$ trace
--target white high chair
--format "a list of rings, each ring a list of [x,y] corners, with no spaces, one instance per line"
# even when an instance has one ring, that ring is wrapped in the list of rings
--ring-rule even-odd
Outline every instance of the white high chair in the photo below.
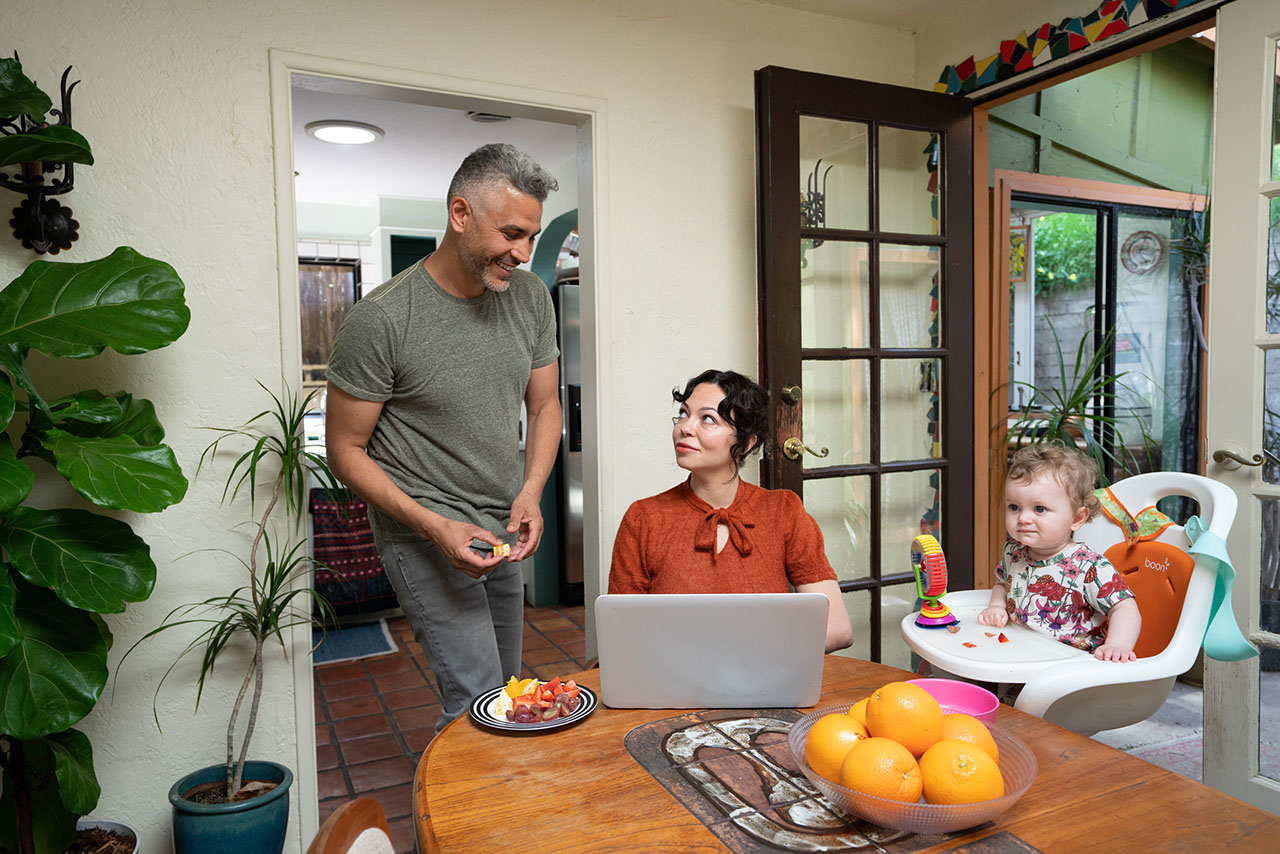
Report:
[[[916,626],[916,612],[903,618],[902,633],[908,646],[932,665],[936,675],[999,683],[1024,683],[1014,707],[1086,736],[1143,721],[1163,705],[1177,677],[1193,665],[1208,626],[1216,573],[1213,562],[1197,556],[1180,617],[1168,646],[1157,655],[1127,663],[1105,662],[1011,621],[999,630],[978,623],[977,616],[989,603],[990,590],[955,591],[941,598],[959,620],[959,632]],[[1226,486],[1196,474],[1156,472],[1134,476],[1112,485],[1112,493],[1134,515],[1166,496],[1184,495],[1196,500],[1204,527],[1225,540],[1238,510],[1236,495]],[[1118,526],[1101,514],[1085,524],[1074,537],[1100,554],[1124,539]],[[1181,525],[1170,525],[1155,539],[1186,551],[1190,543]],[[1004,633],[1010,642],[997,643],[985,633]]]

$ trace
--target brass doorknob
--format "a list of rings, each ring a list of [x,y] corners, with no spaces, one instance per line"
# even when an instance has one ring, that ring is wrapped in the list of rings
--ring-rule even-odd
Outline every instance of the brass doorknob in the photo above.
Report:
[[[819,452],[807,446],[797,437],[790,437],[783,444],[783,453],[789,459],[794,460],[798,459],[806,452],[818,458],[824,458],[828,456],[829,452],[828,448],[822,448]]]
[[[1268,462],[1273,464],[1280,465],[1280,458],[1275,453],[1265,448],[1261,454],[1254,453],[1251,459],[1247,459],[1238,452],[1243,450],[1237,443],[1229,443],[1227,448],[1215,450],[1211,456],[1212,460],[1230,470],[1244,466],[1258,466]]]
[[[1223,464],[1229,460],[1239,465],[1248,466],[1257,466],[1262,464],[1266,459],[1260,454],[1254,454],[1251,461],[1232,451],[1220,449],[1213,452],[1212,458],[1215,463]]]

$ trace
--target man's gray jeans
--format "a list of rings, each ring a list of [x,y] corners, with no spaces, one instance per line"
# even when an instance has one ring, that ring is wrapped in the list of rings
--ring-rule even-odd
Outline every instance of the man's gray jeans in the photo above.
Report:
[[[436,732],[465,712],[476,695],[504,683],[511,676],[520,676],[521,666],[524,596],[521,563],[502,563],[485,576],[476,580],[450,565],[432,542],[378,544],[385,570],[418,642],[426,652],[443,701],[442,715],[436,725]]]

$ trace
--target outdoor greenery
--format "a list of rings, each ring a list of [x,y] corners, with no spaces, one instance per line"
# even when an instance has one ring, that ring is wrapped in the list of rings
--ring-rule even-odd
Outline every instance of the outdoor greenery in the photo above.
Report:
[[[248,445],[235,460],[227,474],[222,497],[234,501],[242,489],[248,494],[251,513],[256,511],[258,488],[263,484],[270,493],[259,517],[254,521],[247,559],[232,555],[246,569],[247,583],[230,592],[173,609],[159,627],[145,635],[126,653],[126,657],[144,641],[160,633],[184,626],[203,627],[165,674],[156,690],[156,695],[179,662],[190,653],[201,649],[201,667],[196,688],[197,709],[207,680],[224,654],[238,654],[244,649],[232,643],[239,637],[248,639],[253,648],[228,722],[226,763],[227,801],[235,800],[241,788],[242,776],[262,697],[264,678],[264,645],[274,639],[288,655],[283,633],[292,626],[313,623],[311,605],[313,601],[323,618],[333,616],[327,602],[309,585],[309,573],[313,565],[303,538],[290,543],[289,532],[275,543],[268,531],[282,498],[286,524],[297,536],[306,507],[306,482],[309,474],[332,493],[340,489],[324,458],[305,449],[304,417],[318,390],[301,399],[294,393],[279,398],[264,387],[274,404],[237,428],[212,427],[219,435],[203,452],[197,472],[215,460],[225,443]],[[236,748],[236,727],[249,686],[253,688],[238,752]],[[305,605],[294,604],[298,597],[305,599]]]
[[[0,421],[19,442],[0,439],[0,545],[6,558],[0,573],[0,844],[19,854],[57,854],[73,843],[76,819],[93,811],[100,795],[89,738],[73,727],[94,708],[108,679],[107,658],[113,637],[101,614],[119,612],[152,594],[157,572],[148,546],[122,519],[78,507],[48,509],[27,504],[36,478],[29,461],[38,460],[43,478],[53,468],[88,503],[112,512],[155,513],[182,500],[188,486],[151,403],[122,390],[107,394],[90,388],[51,400],[41,393],[26,367],[32,350],[57,358],[86,359],[108,348],[129,356],[168,346],[186,331],[190,319],[182,282],[172,267],[122,246],[104,258],[80,264],[34,261],[0,293]],[[87,141],[71,130],[47,127],[23,133],[22,126],[42,122],[51,100],[25,77],[16,58],[0,60],[0,124],[15,132],[0,138],[0,166],[55,159],[92,163]]]
[[[1034,221],[1033,238],[1035,273],[1035,293],[1039,296],[1071,290],[1086,285],[1093,286],[1096,274],[1096,216],[1086,213],[1054,213],[1036,217]]]

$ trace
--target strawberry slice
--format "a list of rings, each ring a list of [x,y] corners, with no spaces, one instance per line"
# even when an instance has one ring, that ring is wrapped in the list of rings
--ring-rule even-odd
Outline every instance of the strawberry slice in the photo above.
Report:
[[[1008,643],[1009,639],[1005,635],[1003,632],[998,635],[998,641],[1001,643]]]
[[[994,633],[988,632],[984,632],[985,636],[989,638],[994,637],[997,635]]]
[[[972,648],[976,647],[976,644],[969,642],[963,642],[963,646],[970,648]]]

